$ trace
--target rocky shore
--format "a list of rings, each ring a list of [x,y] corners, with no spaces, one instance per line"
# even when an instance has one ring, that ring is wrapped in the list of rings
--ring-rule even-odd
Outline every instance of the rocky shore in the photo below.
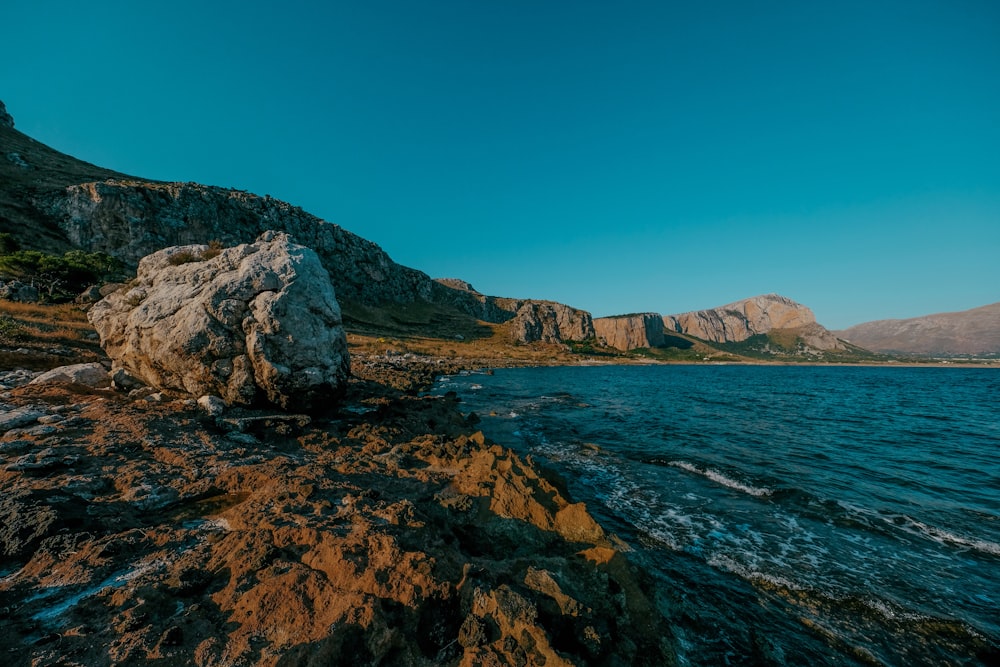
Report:
[[[597,524],[583,505],[573,503],[558,479],[484,437],[456,397],[419,396],[419,390],[438,372],[459,370],[457,364],[430,359],[387,359],[355,355],[346,394],[337,406],[309,417],[289,412],[233,408],[211,418],[188,397],[162,392],[144,396],[62,382],[17,386],[0,395],[0,653],[10,665],[674,665],[672,630],[645,574],[629,561],[626,547]],[[4,378],[10,387],[29,377],[23,374]]]

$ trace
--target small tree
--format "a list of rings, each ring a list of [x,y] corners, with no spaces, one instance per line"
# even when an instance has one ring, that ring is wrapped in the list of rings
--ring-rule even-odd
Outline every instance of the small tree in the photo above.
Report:
[[[120,261],[104,253],[89,253],[79,250],[70,251],[61,256],[30,250],[21,250],[6,254],[0,254],[0,274],[26,282],[44,292],[49,301],[64,301],[70,299],[87,285],[108,281],[118,276],[123,270],[124,266]]]

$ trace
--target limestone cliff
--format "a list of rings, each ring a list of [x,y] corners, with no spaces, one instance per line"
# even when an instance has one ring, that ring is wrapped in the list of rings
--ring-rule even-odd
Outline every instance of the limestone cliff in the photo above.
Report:
[[[85,250],[106,252],[134,265],[143,257],[166,247],[219,241],[226,246],[250,243],[263,232],[273,230],[289,233],[297,242],[314,250],[332,277],[339,298],[373,303],[430,299],[432,282],[426,274],[397,264],[377,245],[285,202],[240,191],[189,183],[158,183],[138,181],[108,180],[69,186],[63,191],[50,194],[40,202],[45,211],[56,218],[61,229],[72,244]]]
[[[744,341],[755,335],[766,334],[773,330],[794,330],[809,338],[808,347],[820,350],[844,349],[844,345],[832,334],[816,322],[814,314],[808,307],[776,294],[753,297],[715,308],[674,315],[665,315],[663,319],[666,330],[685,334],[715,343],[728,343]]]
[[[642,313],[632,315],[598,318],[594,320],[594,327],[598,341],[610,347],[625,351],[640,348],[650,348],[662,346],[665,342],[663,317],[655,313]]]
[[[523,342],[581,340],[594,336],[589,313],[556,303],[485,296],[475,291],[467,282],[455,280],[434,281],[422,272],[395,263],[378,245],[280,200],[240,191],[189,183],[161,183],[114,179],[73,185],[38,199],[44,212],[57,220],[60,228],[72,245],[91,251],[103,251],[134,265],[143,257],[165,247],[219,241],[225,246],[252,242],[259,234],[271,229],[290,233],[297,242],[316,251],[332,278],[339,299],[369,304],[423,300],[450,306],[485,322],[500,323],[516,320],[511,327],[516,339]]]
[[[481,320],[496,323],[509,323],[509,330],[514,340],[521,342],[551,342],[582,341],[595,337],[594,320],[589,312],[551,301],[516,299],[483,295],[474,289],[468,282],[452,278],[436,280],[437,286],[433,298],[435,302],[449,304]]]
[[[581,341],[594,336],[594,324],[590,313],[572,308],[563,304],[544,301],[526,301],[518,309],[509,326],[516,340],[524,342],[532,342],[537,341],[548,342]]]

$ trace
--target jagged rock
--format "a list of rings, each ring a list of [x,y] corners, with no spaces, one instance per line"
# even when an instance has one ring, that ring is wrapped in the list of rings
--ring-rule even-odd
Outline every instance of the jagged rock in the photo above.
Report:
[[[59,367],[49,370],[34,378],[29,384],[33,385],[46,383],[61,382],[77,384],[94,387],[103,387],[108,386],[110,379],[109,374],[102,364],[96,362],[70,365]]]
[[[539,341],[550,342],[583,341],[594,337],[593,319],[590,313],[555,302],[488,296],[476,291],[470,283],[459,279],[445,278],[434,281],[432,293],[432,301],[454,307],[480,320],[497,324],[510,322],[510,328],[513,338],[520,342],[532,342]]]
[[[457,290],[479,294],[479,292],[468,282],[464,280],[456,278],[440,278],[436,279],[436,282],[447,287]]]
[[[599,341],[611,347],[625,351],[640,348],[650,348],[662,346],[665,342],[663,317],[655,313],[644,313],[638,314],[594,319],[594,327]]]
[[[590,313],[572,308],[562,304],[551,302],[527,301],[520,306],[509,324],[515,340],[522,342],[551,342],[578,341],[593,337],[594,325]]]
[[[716,308],[674,315],[668,315],[663,318],[666,330],[687,334],[711,342],[722,343],[743,341],[755,335],[764,334],[776,329],[802,330],[812,342],[809,347],[823,350],[844,349],[843,343],[816,323],[815,315],[808,307],[773,293],[746,299]]]
[[[675,665],[670,619],[656,606],[666,593],[620,551],[581,504],[572,502],[528,460],[491,442],[468,426],[456,398],[378,394],[380,408],[345,419],[302,421],[285,435],[278,424],[248,424],[248,433],[220,433],[219,427],[168,404],[115,400],[62,385],[15,390],[8,401],[50,413],[71,404],[75,414],[47,434],[7,436],[0,445],[0,562],[0,651],[19,664],[170,664],[555,665]],[[349,386],[351,401],[374,399],[366,382]],[[272,412],[235,408],[233,417],[272,420]],[[249,433],[266,426],[259,440]]]
[[[0,127],[14,128],[14,121],[13,117],[9,114],[3,102],[0,100]]]
[[[282,408],[315,409],[342,387],[350,368],[340,311],[329,277],[312,250],[293,243],[287,234],[266,232],[257,241],[216,252],[203,245],[173,247],[152,254],[140,261],[137,279],[130,289],[116,291],[93,306],[88,315],[114,365],[156,389],[173,389],[197,396],[214,393],[232,405],[267,401]]]

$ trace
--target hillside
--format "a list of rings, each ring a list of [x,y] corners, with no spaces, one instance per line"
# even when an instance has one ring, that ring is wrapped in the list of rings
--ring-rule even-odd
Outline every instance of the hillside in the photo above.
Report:
[[[15,129],[13,120],[0,100],[0,197],[0,233],[10,233],[16,236],[25,248],[59,253],[72,248],[72,244],[60,229],[57,218],[36,205],[39,199],[74,184],[114,178],[128,178],[122,174],[90,164],[59,152],[37,141]]]
[[[935,356],[989,356],[1000,355],[1000,302],[964,311],[933,314],[914,318],[881,320],[864,323],[835,333],[840,337],[855,344],[877,352]]]
[[[288,203],[248,192],[193,183],[166,183],[133,177],[95,166],[56,151],[14,129],[13,119],[0,104],[0,222],[0,232],[12,233],[23,248],[59,253],[72,249],[106,253],[134,267],[142,257],[168,246],[216,242],[226,246],[250,242],[265,230],[285,231],[316,251],[329,272],[348,320],[371,323],[367,309],[410,304],[432,305],[436,320],[466,320],[459,328],[476,329],[476,321],[505,325],[505,334],[518,343],[582,341],[594,337],[590,313],[554,302],[487,296],[463,287],[461,281],[434,281],[424,272],[397,264],[376,244]]]

